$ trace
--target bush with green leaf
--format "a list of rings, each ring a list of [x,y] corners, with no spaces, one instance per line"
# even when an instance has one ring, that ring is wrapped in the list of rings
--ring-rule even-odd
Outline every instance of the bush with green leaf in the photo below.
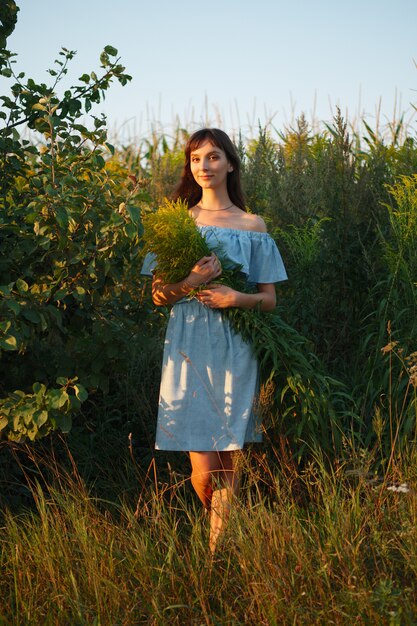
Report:
[[[45,385],[37,382],[33,386],[32,393],[26,393],[20,390],[10,393],[7,397],[0,400],[0,429],[10,440],[21,441],[27,438],[32,441],[46,436],[50,431],[58,428],[63,432],[67,432],[71,429],[73,413],[79,410],[82,403],[87,399],[88,395],[84,387],[76,382],[77,379],[69,380],[65,378],[58,378],[56,382],[60,387],[47,389]]]
[[[82,75],[78,83],[60,93],[59,88],[75,52],[63,48],[49,73],[52,84],[38,83],[15,71],[15,55],[4,49],[0,53],[2,75],[12,80],[10,96],[2,96],[0,139],[0,293],[0,351],[3,373],[0,387],[2,414],[1,433],[11,438],[38,437],[57,427],[68,431],[70,412],[77,409],[87,396],[82,390],[107,392],[116,372],[127,365],[132,338],[140,337],[139,321],[143,319],[139,273],[140,203],[149,199],[126,167],[112,168],[114,148],[108,141],[105,117],[91,116],[89,124],[86,117],[94,104],[100,103],[111,83],[116,80],[123,85],[130,80],[113,47],[107,45],[100,57],[101,71]],[[17,129],[24,124],[30,130],[29,140],[20,136]],[[75,390],[66,399],[67,389]]]

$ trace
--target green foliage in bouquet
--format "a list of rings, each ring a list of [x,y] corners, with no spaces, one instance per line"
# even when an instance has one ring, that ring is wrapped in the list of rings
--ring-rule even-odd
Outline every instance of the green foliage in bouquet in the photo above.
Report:
[[[232,266],[219,247],[213,250],[208,246],[205,238],[196,227],[195,222],[189,214],[186,203],[180,201],[172,202],[165,198],[157,212],[144,215],[142,219],[144,230],[145,251],[153,253],[158,259],[157,275],[167,284],[174,284],[185,278],[198,260],[215,252],[222,265],[222,275],[216,279],[216,283],[225,284],[238,290],[247,292],[247,285],[239,272],[241,266]]]
[[[194,222],[188,212],[186,204],[180,201],[175,203],[165,199],[156,213],[149,213],[143,216],[145,251],[152,253],[158,258],[158,265],[157,274],[168,284],[173,284],[179,282],[187,276],[190,270],[200,258],[211,255],[211,251],[206,242],[199,232]]]
[[[291,442],[296,456],[300,458],[307,448],[319,446],[325,450],[340,446],[342,409],[350,399],[344,390],[342,384],[326,375],[317,356],[312,353],[308,340],[283,321],[277,309],[272,312],[262,312],[257,308],[250,310],[230,308],[220,311],[227,317],[235,331],[240,333],[245,341],[250,342],[260,365],[261,379],[262,384],[272,383],[275,390],[273,401],[280,425]],[[143,218],[145,251],[156,255],[158,262],[156,273],[167,283],[177,282],[185,278],[198,260],[212,252],[204,236],[197,228],[184,203],[165,200],[157,212],[148,214]],[[224,269],[221,277],[215,280],[241,291],[247,290],[244,286],[240,266],[233,266],[217,247],[216,252]]]

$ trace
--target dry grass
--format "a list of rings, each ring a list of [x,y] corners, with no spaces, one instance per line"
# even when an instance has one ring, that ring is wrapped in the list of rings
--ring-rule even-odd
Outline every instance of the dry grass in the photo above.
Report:
[[[207,548],[208,521],[191,499],[189,484],[178,476],[176,484],[150,484],[142,491],[136,517],[132,507],[93,499],[78,477],[61,475],[59,486],[44,488],[32,486],[34,509],[20,514],[5,513],[1,537],[1,624],[101,625],[174,624],[413,624],[417,616],[417,518],[414,484],[416,464],[408,462],[408,475],[401,478],[410,488],[409,492],[387,490],[387,482],[370,479],[366,473],[348,471],[346,466],[328,470],[319,458],[297,473],[293,468],[270,471],[261,453],[243,461],[247,465],[241,500],[235,506],[229,529],[215,562],[211,562]]]

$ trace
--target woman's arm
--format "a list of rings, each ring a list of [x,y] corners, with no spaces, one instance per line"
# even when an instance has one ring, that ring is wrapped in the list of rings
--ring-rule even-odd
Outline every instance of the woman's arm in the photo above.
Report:
[[[164,306],[168,304],[173,304],[183,297],[188,295],[193,290],[192,286],[187,283],[186,279],[174,284],[164,284],[160,278],[154,276],[152,283],[152,299],[155,305],[160,306]]]
[[[173,304],[204,283],[209,283],[221,274],[221,266],[219,261],[215,254],[204,257],[198,261],[191,271],[189,275],[178,283],[170,284],[165,284],[161,279],[154,276],[152,287],[152,296],[154,304],[158,306],[163,306],[169,304]]]
[[[196,297],[204,304],[210,308],[223,308],[236,307],[244,309],[251,309],[259,305],[262,311],[269,311],[275,308],[276,304],[276,298],[275,285],[272,283],[261,283],[257,285],[258,292],[253,294],[248,294],[234,290],[229,287],[213,283],[205,289],[199,292]]]

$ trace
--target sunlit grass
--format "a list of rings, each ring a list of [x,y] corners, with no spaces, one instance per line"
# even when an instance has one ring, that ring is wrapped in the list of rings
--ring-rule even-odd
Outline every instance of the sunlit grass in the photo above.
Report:
[[[244,457],[245,477],[240,502],[236,502],[228,531],[213,563],[208,553],[208,520],[191,496],[191,487],[180,477],[172,484],[149,481],[139,494],[137,513],[125,503],[107,503],[90,495],[80,479],[63,474],[59,486],[41,489],[39,485],[32,487],[34,508],[20,514],[6,513],[2,524],[0,593],[3,600],[1,615],[4,624],[327,624],[412,624],[417,615],[417,514],[415,494],[416,463],[408,458],[406,474],[397,473],[409,488],[409,492],[389,490],[385,481],[371,480],[368,474],[350,471],[347,463],[330,469],[319,456],[302,470],[284,469],[269,472],[259,452],[250,460]]]

